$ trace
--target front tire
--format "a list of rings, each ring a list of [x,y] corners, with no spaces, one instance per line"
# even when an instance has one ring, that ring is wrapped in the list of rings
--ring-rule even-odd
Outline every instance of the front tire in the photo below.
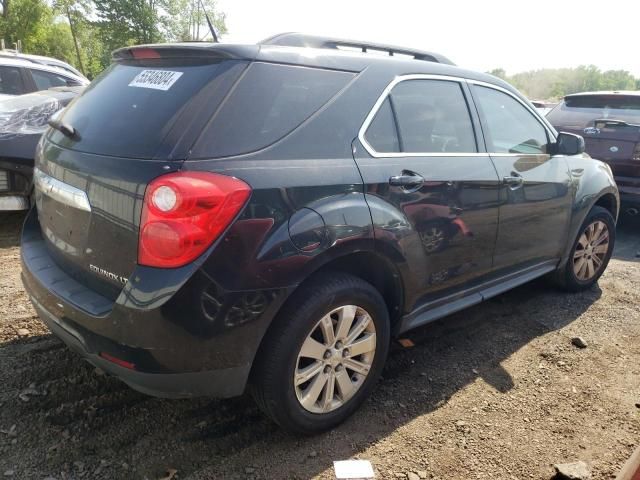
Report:
[[[614,219],[610,212],[604,208],[595,205],[585,219],[574,242],[567,262],[556,273],[556,281],[563,289],[574,292],[582,291],[592,287],[604,272],[608,264],[614,248],[616,232]]]
[[[388,352],[390,337],[390,327],[387,307],[381,295],[372,285],[357,277],[341,273],[328,273],[317,277],[297,291],[281,312],[267,335],[256,360],[251,382],[253,396],[262,410],[285,430],[300,434],[314,434],[333,428],[350,416],[370,394],[381,374]]]

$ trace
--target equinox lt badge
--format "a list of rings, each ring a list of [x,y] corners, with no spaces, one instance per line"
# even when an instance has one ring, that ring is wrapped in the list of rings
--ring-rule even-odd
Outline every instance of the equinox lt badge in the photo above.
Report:
[[[89,266],[91,271],[99,275],[120,283],[123,285],[127,283],[127,279],[124,277],[108,271],[100,267],[90,264]]]

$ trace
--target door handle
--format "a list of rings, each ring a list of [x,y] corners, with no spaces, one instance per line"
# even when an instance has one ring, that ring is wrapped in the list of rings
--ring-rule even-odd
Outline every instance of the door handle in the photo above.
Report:
[[[514,172],[509,176],[507,176],[503,177],[503,184],[509,185],[508,186],[512,189],[516,189],[520,187],[524,184],[524,178],[520,175]]]
[[[411,171],[403,170],[402,174],[397,176],[391,176],[389,179],[389,184],[392,186],[398,186],[402,187],[406,190],[414,191],[420,188],[424,183],[425,179],[420,175],[416,173]]]

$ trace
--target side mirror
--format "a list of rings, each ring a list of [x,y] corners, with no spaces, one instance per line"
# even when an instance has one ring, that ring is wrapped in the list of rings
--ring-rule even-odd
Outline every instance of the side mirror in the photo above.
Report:
[[[577,155],[585,152],[585,142],[583,136],[565,132],[560,132],[557,137],[554,150],[554,154],[565,155]]]

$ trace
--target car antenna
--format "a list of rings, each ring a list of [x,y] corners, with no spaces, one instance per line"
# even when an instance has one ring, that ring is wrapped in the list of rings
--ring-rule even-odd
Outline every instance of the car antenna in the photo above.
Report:
[[[212,23],[208,15],[202,0],[199,0],[200,5],[201,5],[211,33],[213,38],[214,43],[219,43],[219,41]]]

